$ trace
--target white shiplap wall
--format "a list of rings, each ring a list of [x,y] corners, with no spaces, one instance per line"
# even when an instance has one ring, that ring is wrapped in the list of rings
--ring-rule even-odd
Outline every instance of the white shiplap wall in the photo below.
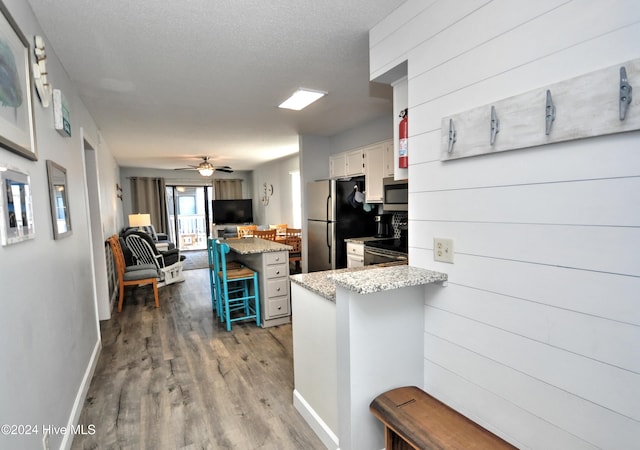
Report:
[[[410,226],[410,264],[448,272],[450,285],[425,299],[425,389],[466,415],[523,449],[637,448],[640,435],[640,131],[440,163],[440,121],[442,117],[640,57],[640,1],[622,0],[519,0],[409,0],[370,31],[371,79],[376,79],[408,59]],[[454,238],[455,264],[433,262],[433,237]]]

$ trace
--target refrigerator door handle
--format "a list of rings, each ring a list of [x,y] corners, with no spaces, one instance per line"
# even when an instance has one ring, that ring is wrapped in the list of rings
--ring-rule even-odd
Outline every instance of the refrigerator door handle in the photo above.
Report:
[[[335,219],[329,215],[331,200],[331,195],[328,195],[326,201],[326,211],[325,216],[326,220],[330,221]]]
[[[332,246],[330,238],[330,229],[331,223],[327,221],[326,226],[326,241],[328,248],[328,261],[331,266],[332,263]]]

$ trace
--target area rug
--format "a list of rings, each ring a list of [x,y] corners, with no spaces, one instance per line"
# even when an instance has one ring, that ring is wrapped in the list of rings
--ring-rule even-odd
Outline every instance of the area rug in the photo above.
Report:
[[[183,261],[183,270],[187,270],[202,269],[208,268],[208,256],[206,250],[196,250],[192,251],[182,251],[181,254],[187,258]]]

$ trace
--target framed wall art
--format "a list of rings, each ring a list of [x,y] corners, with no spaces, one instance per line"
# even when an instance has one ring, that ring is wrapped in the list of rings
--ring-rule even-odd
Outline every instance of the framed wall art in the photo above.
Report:
[[[47,169],[49,190],[54,239],[59,239],[71,235],[72,232],[68,196],[67,177],[65,168],[50,160],[46,160]]]
[[[0,146],[31,160],[37,160],[36,141],[35,141],[31,70],[29,43],[9,13],[5,5],[0,0],[0,74],[0,137]]]
[[[0,243],[4,246],[20,242],[34,237],[34,224],[32,208],[32,195],[29,175],[17,169],[0,165],[0,190],[2,195],[0,197]]]

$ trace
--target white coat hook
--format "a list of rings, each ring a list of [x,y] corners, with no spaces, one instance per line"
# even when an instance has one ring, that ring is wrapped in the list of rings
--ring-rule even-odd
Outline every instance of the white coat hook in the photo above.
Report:
[[[625,119],[628,108],[632,100],[631,94],[632,92],[632,86],[629,84],[626,71],[626,69],[623,65],[620,69],[620,84],[619,113],[621,121]]]
[[[453,119],[450,119],[449,124],[448,153],[452,153],[453,149],[453,147],[456,141],[456,137],[457,133],[454,127],[454,124]]]
[[[556,108],[553,102],[550,90],[546,90],[546,97],[545,120],[545,135],[549,135],[551,131],[552,125],[555,119],[556,113]]]
[[[497,133],[500,131],[500,122],[497,116],[496,109],[495,111],[495,106],[492,105],[491,110],[491,126],[490,145],[494,145],[496,138]]]

